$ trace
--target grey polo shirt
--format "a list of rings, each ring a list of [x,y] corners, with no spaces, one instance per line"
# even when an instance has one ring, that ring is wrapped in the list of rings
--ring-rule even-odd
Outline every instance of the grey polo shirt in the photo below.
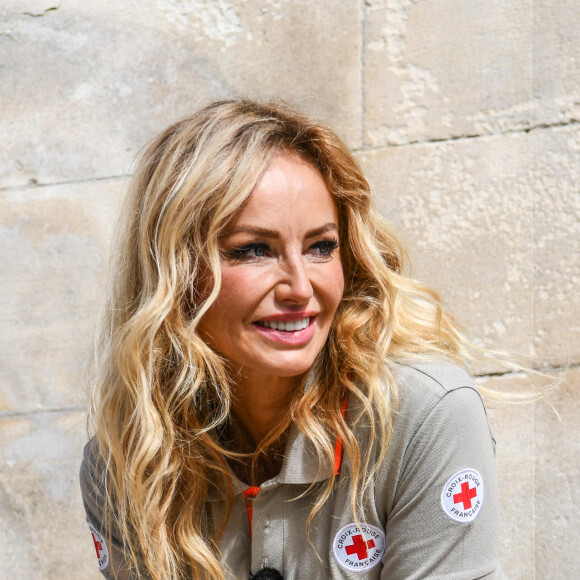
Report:
[[[313,482],[323,483],[333,466],[320,466],[310,442],[295,428],[290,431],[283,468],[278,476],[262,484],[252,503],[252,535],[249,527],[247,503],[243,493],[247,486],[236,480],[236,496],[233,514],[220,544],[223,562],[231,579],[246,579],[264,567],[274,567],[287,579],[369,579],[393,580],[430,578],[451,580],[504,579],[497,557],[499,534],[499,500],[494,458],[494,445],[483,405],[470,377],[462,370],[450,364],[424,363],[398,366],[395,376],[399,389],[399,405],[394,415],[392,439],[386,459],[379,467],[376,483],[364,496],[364,512],[357,523],[350,508],[351,467],[347,459],[343,460],[332,495],[312,522],[308,539],[306,535],[306,521],[316,497],[316,489],[307,490]],[[109,539],[104,529],[98,464],[93,443],[86,446],[81,473],[81,485],[85,507],[104,576],[113,579],[112,565],[123,568],[122,544],[115,530]],[[362,427],[357,429],[356,435],[363,448],[377,446]],[[220,503],[209,499],[216,517],[222,508]],[[349,401],[346,418],[353,412],[356,402]],[[137,578],[132,573],[126,573],[119,578]]]

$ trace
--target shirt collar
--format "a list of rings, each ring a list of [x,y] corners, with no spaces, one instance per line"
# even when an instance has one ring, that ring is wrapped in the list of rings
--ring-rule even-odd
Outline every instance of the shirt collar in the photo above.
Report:
[[[327,457],[318,457],[314,444],[292,423],[291,425],[285,452],[285,456],[280,473],[274,478],[270,480],[279,484],[309,484],[326,480],[330,477],[332,470],[332,466]],[[264,486],[270,482],[264,482]]]

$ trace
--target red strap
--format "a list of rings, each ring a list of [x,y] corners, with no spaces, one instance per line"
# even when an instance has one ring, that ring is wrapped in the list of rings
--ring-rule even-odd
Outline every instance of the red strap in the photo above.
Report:
[[[337,436],[335,444],[334,455],[334,476],[338,475],[340,468],[342,456],[342,440],[340,436]],[[341,403],[341,414],[343,418],[345,417],[346,409],[348,401],[348,396],[346,392]]]
[[[250,538],[252,537],[252,525],[253,505],[253,501],[259,492],[259,487],[250,487],[243,491],[243,493],[246,503],[249,524]]]

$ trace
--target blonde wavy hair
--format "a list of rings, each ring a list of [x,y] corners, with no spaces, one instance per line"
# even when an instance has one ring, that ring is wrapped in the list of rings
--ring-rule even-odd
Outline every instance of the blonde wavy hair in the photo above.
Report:
[[[90,414],[106,469],[109,517],[115,521],[136,570],[141,565],[154,580],[172,578],[225,579],[217,545],[233,504],[233,488],[226,461],[236,455],[222,444],[220,436],[229,421],[233,386],[226,362],[198,335],[198,324],[220,292],[220,233],[244,203],[274,155],[293,153],[319,170],[338,207],[345,290],[326,343],[308,377],[309,387],[299,386],[278,429],[259,445],[256,455],[264,452],[292,422],[315,445],[321,465],[333,465],[335,437],[342,437],[343,451],[352,465],[351,507],[355,515],[361,512],[360,499],[375,477],[372,465],[379,465],[387,452],[391,431],[391,410],[397,405],[397,388],[390,374],[394,361],[420,356],[443,357],[461,364],[470,357],[468,345],[451,317],[443,310],[436,292],[402,274],[404,250],[371,202],[369,186],[352,154],[331,129],[283,105],[242,100],[218,101],[168,128],[151,143],[137,166],[121,223],[112,293],[99,348],[98,373]],[[370,438],[383,442],[377,463],[370,456],[370,449],[361,449],[353,433],[359,422],[370,426]],[[208,494],[216,492],[226,505],[223,521],[213,522],[207,510]],[[312,508],[309,523],[329,496],[337,477],[331,472]],[[357,401],[360,412],[344,421],[340,408],[345,392]],[[205,287],[212,291],[199,291],[201,276]]]

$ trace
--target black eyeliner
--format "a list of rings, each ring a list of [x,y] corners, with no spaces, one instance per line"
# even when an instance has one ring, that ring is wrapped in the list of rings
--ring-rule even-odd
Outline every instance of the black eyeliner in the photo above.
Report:
[[[225,252],[225,255],[233,259],[241,259],[245,258],[250,251],[262,248],[266,251],[269,249],[267,244],[261,243],[251,243],[240,246],[234,248]],[[263,256],[255,256],[259,258]]]
[[[322,247],[326,248],[326,253],[329,255],[337,249],[340,245],[339,239],[333,239],[331,240],[321,240],[317,242],[312,245],[313,248],[317,247],[321,248]]]

